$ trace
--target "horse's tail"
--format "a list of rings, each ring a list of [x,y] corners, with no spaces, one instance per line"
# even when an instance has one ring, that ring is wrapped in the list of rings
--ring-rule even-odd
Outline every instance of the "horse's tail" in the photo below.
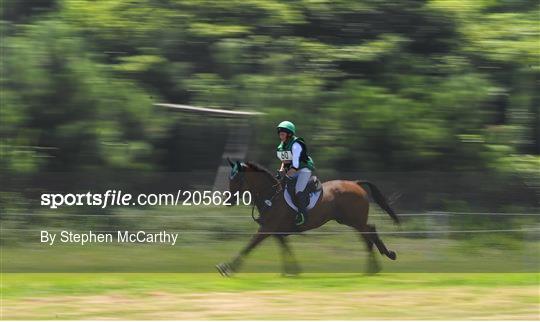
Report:
[[[400,220],[392,208],[391,208],[386,199],[379,189],[372,183],[368,181],[362,180],[356,180],[355,182],[360,186],[364,185],[368,186],[371,192],[371,194],[374,200],[382,209],[386,211],[396,224],[400,224]]]

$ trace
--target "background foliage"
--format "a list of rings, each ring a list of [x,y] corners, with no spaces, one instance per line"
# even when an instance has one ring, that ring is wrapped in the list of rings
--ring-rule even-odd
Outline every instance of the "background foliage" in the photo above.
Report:
[[[168,102],[234,109],[249,109],[268,113],[257,122],[257,134],[250,150],[263,164],[274,167],[273,150],[276,144],[274,124],[283,119],[294,120],[309,144],[319,169],[374,172],[433,171],[453,172],[470,171],[517,175],[537,189],[539,179],[540,121],[538,85],[538,2],[529,0],[432,0],[376,1],[250,0],[246,1],[114,0],[5,0],[2,7],[1,118],[1,168],[4,175],[34,175],[48,171],[179,171],[194,168],[215,169],[220,155],[208,154],[200,145],[210,145],[209,150],[220,152],[224,142],[221,122],[170,113],[151,106],[155,102]],[[189,160],[182,154],[194,150]]]

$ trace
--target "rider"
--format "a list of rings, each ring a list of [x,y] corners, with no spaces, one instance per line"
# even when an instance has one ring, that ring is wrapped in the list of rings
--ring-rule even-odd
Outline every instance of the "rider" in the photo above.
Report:
[[[285,172],[288,178],[297,178],[294,194],[296,197],[298,212],[296,216],[296,224],[300,225],[304,223],[307,212],[307,207],[309,203],[309,196],[305,189],[314,169],[314,162],[308,154],[307,146],[302,138],[296,136],[296,129],[294,124],[289,121],[282,121],[277,127],[277,131],[281,142],[277,148],[277,156],[282,162],[279,172],[280,174]]]

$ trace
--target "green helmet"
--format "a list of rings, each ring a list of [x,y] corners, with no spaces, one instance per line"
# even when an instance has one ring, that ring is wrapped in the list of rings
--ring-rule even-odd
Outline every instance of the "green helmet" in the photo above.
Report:
[[[282,121],[282,122],[278,124],[277,128],[278,132],[283,131],[287,132],[293,135],[295,135],[296,131],[295,125],[292,122],[288,121]]]

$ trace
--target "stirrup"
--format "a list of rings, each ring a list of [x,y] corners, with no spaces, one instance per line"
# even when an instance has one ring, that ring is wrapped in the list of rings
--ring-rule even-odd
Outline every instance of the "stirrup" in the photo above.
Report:
[[[305,217],[304,213],[300,212],[297,212],[295,219],[295,223],[298,227],[299,226],[305,223]]]

